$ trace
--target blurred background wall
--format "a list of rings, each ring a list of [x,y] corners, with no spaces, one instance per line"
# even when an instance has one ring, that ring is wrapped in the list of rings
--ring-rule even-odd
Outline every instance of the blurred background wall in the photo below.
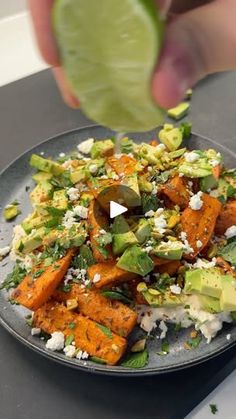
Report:
[[[1,0],[0,3],[0,18],[11,15],[17,13],[18,13],[26,9],[26,0]]]

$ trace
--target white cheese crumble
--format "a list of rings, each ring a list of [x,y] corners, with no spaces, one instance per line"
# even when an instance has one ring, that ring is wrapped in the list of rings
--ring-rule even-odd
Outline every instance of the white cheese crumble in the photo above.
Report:
[[[184,246],[184,250],[186,254],[190,254],[190,253],[194,252],[194,250],[190,245],[187,239],[187,233],[183,231],[180,234],[180,238],[182,241]]]
[[[201,198],[203,193],[201,192],[203,191],[199,191],[198,193],[194,195],[190,198],[189,205],[192,210],[200,210],[202,208],[203,204],[203,202]]]
[[[181,294],[181,290],[182,291],[180,286],[176,285],[172,285],[171,284],[170,289],[172,293],[177,295]]]
[[[61,152],[60,154],[59,152],[59,157],[62,158],[63,158],[67,155],[63,152]]]
[[[226,337],[227,340],[229,341],[231,338],[231,334],[227,334]]]
[[[153,217],[155,213],[153,210],[150,210],[145,213],[145,217]]]
[[[68,345],[64,347],[63,352],[64,352],[66,357],[70,358],[74,358],[76,355],[76,349],[74,345]]]
[[[97,273],[96,273],[93,278],[93,283],[96,283],[100,281],[101,277],[101,275]]]
[[[6,246],[2,248],[0,248],[0,257],[4,257],[8,255],[10,251],[10,246]]]
[[[89,165],[89,172],[92,174],[96,174],[98,170],[98,168],[97,164],[93,164]]]
[[[191,163],[195,162],[195,161],[199,160],[199,156],[200,158],[199,154],[195,153],[197,152],[192,151],[192,152],[185,153],[184,155],[186,162]]]
[[[79,199],[80,195],[79,190],[76,188],[74,187],[72,187],[67,190],[67,194],[69,198],[70,201],[75,201]]]
[[[225,237],[228,239],[233,237],[236,236],[236,225],[232,225],[232,226],[228,228],[225,232]]]
[[[41,332],[41,328],[32,328],[31,330],[31,334],[32,336],[36,336],[40,334]]]
[[[166,150],[166,146],[163,144],[159,144],[155,147],[157,151],[162,151]]]
[[[73,211],[74,213],[74,215],[78,216],[83,219],[87,219],[88,215],[88,208],[87,208],[83,206],[79,205],[75,207]]]
[[[155,229],[158,233],[163,234],[164,234],[167,227],[167,223],[165,217],[164,219],[164,215],[161,214],[160,216],[154,219],[154,223]]]
[[[92,138],[90,138],[80,143],[77,147],[78,151],[84,154],[89,154],[91,150],[94,143],[94,139]]]
[[[196,245],[198,249],[202,247],[203,243],[202,244],[201,240],[197,240]]]
[[[160,335],[160,339],[164,339],[166,336],[168,329],[168,327],[167,327],[165,322],[162,319],[159,325],[160,330],[162,331]]]
[[[59,351],[63,349],[64,347],[65,340],[64,335],[62,332],[55,332],[51,334],[51,338],[46,342],[46,348],[53,351]]]
[[[202,259],[198,258],[196,262],[195,263],[191,265],[192,264],[184,263],[191,268],[211,268],[216,266],[216,258],[213,258],[210,262]]]
[[[219,160],[215,159],[211,159],[210,161],[209,159],[209,164],[213,167],[215,167],[219,165]]]
[[[89,355],[86,351],[79,350],[77,353],[76,358],[81,360],[82,359],[88,359]]]

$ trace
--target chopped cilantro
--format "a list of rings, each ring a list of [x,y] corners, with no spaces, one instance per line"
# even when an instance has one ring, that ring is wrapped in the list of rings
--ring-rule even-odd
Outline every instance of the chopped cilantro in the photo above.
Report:
[[[167,342],[162,342],[161,347],[161,351],[156,353],[158,354],[156,355],[163,356],[164,356],[168,354],[169,352],[169,343]]]
[[[110,329],[100,324],[96,323],[96,325],[108,338],[112,339],[113,337],[113,335]]]
[[[8,290],[12,288],[16,288],[22,281],[26,275],[27,273],[26,269],[21,266],[20,263],[16,263],[15,267],[14,267],[12,272],[8,274],[6,278],[2,284],[0,285],[0,289],[4,289]]]
[[[58,289],[63,292],[68,293],[71,291],[72,287],[72,285],[70,284],[62,284]]]
[[[76,325],[76,323],[74,322],[70,322],[72,323],[69,323],[68,327],[71,329],[74,329]]]
[[[96,237],[96,242],[100,245],[98,246],[104,247],[111,243],[112,243],[112,234],[108,232],[104,234],[101,234],[97,239]]]
[[[65,346],[67,346],[71,345],[74,340],[74,334],[70,334],[66,339],[65,342]]]
[[[126,296],[126,295],[122,293],[117,291],[105,290],[100,293],[104,296],[104,297],[109,298],[113,300],[117,300],[122,301],[125,303],[129,304],[131,303],[131,299]]]
[[[211,404],[209,405],[211,412],[211,413],[215,415],[218,411],[218,408],[216,404]]]
[[[149,211],[151,210],[155,211],[159,208],[158,207],[159,202],[157,196],[153,194],[149,194],[143,193],[141,197],[142,207],[143,212],[144,214]]]
[[[199,335],[194,338],[192,338],[187,341],[187,345],[191,348],[194,349],[198,347],[202,339],[201,335]]]
[[[33,275],[34,280],[35,279],[41,276],[45,271],[45,269],[41,269],[37,270]]]

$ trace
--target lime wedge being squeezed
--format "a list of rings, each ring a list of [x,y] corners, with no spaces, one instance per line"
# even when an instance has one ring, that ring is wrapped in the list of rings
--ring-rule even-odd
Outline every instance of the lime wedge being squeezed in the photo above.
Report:
[[[70,83],[81,104],[82,109],[87,116],[100,124],[121,132],[147,131],[154,128],[163,122],[164,112],[154,102],[151,92],[151,79],[160,51],[163,35],[163,23],[159,16],[154,0],[56,0],[53,10],[53,25],[60,54],[61,62]]]

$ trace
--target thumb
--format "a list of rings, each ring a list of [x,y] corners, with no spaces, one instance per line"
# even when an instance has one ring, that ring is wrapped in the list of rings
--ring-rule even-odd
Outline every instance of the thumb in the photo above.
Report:
[[[210,73],[236,68],[236,27],[235,23],[236,9],[236,0],[217,0],[207,5],[200,7],[181,15],[171,22],[167,28],[165,40],[162,53],[156,70],[154,74],[152,85],[152,90],[155,101],[163,107],[168,108],[175,106],[181,101],[187,89],[192,86],[201,78]]]

